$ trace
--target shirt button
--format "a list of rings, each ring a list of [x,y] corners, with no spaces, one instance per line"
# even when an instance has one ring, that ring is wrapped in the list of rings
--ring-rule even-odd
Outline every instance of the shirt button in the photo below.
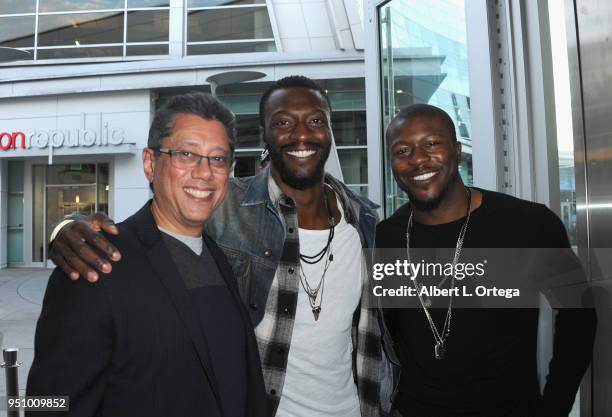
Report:
[[[294,228],[290,227],[288,230],[289,233],[293,233],[294,232]]]
[[[294,269],[293,268],[289,268],[288,271],[289,274],[293,274],[294,273]]]
[[[285,314],[289,314],[289,308],[285,307],[287,308],[283,308],[285,309],[283,310]]]
[[[258,309],[258,305],[256,303],[252,303],[248,306],[253,310],[257,310]]]
[[[266,257],[270,257],[272,254],[271,250],[267,249],[266,251],[265,249],[264,256]]]
[[[272,389],[270,391],[271,396],[272,395],[276,395],[276,390]]]

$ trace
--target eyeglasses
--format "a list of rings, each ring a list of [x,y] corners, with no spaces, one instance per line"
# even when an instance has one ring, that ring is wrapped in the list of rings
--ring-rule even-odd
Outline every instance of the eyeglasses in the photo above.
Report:
[[[198,167],[203,159],[207,159],[210,169],[220,172],[228,172],[233,162],[228,156],[222,155],[202,155],[189,151],[168,149],[156,147],[149,148],[160,153],[169,154],[172,166],[178,169],[189,169]]]

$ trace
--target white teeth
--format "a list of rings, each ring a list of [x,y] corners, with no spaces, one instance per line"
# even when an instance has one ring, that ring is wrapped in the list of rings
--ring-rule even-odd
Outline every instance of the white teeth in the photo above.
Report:
[[[213,191],[207,191],[199,190],[191,188],[184,188],[184,191],[189,194],[197,198],[205,198],[209,196],[212,192]]]
[[[286,152],[290,155],[299,158],[305,158],[313,155],[317,152],[314,150],[300,150],[298,151],[292,151]]]
[[[412,177],[413,180],[419,181],[423,181],[427,180],[431,178],[437,174],[437,172],[431,172],[427,173]]]

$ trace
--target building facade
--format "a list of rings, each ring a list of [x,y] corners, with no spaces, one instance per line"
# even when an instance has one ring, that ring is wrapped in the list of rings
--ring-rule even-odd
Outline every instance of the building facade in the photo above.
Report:
[[[105,212],[118,221],[125,219],[151,197],[142,169],[141,157],[152,115],[171,95],[196,90],[214,93],[237,114],[239,130],[234,177],[256,174],[262,147],[258,116],[259,97],[271,82],[288,75],[301,74],[318,80],[327,91],[333,105],[332,122],[336,145],[326,168],[358,192],[368,195],[368,183],[362,5],[355,0],[96,0],[75,2],[59,0],[0,1],[0,47],[18,48],[31,54],[32,60],[0,64],[0,266],[48,266],[46,250],[50,226],[69,213]]]

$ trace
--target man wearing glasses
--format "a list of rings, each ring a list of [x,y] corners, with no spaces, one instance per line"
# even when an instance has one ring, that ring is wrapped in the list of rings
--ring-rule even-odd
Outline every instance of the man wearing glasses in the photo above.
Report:
[[[247,311],[240,299],[236,282],[226,258],[213,240],[203,234],[205,222],[224,199],[233,158],[235,138],[235,118],[228,109],[210,95],[194,93],[174,97],[156,114],[149,132],[148,147],[143,150],[143,169],[155,196],[136,213],[118,225],[121,234],[107,237],[126,256],[113,269],[108,279],[93,284],[84,280],[74,283],[57,267],[49,281],[36,331],[34,361],[28,378],[27,395],[69,395],[70,411],[56,414],[75,416],[264,416],[265,394],[257,345]]]

